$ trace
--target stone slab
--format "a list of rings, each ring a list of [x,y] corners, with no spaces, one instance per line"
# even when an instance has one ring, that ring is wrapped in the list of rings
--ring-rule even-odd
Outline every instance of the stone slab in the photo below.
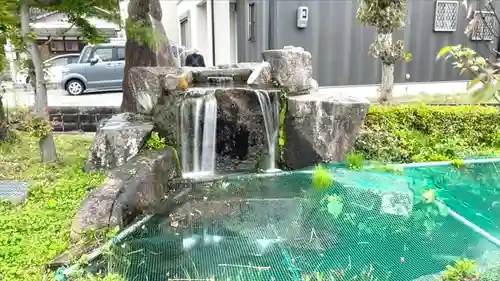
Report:
[[[30,183],[26,182],[13,181],[5,180],[0,180],[0,199],[7,200],[16,205],[24,203],[27,200],[28,196]]]
[[[305,168],[320,162],[334,162],[343,161],[346,154],[352,146],[363,123],[369,108],[369,103],[366,99],[351,95],[334,92],[330,93],[317,92],[311,94],[288,97],[287,106],[287,115],[285,122],[287,142],[284,148],[284,158],[286,166],[293,169]]]

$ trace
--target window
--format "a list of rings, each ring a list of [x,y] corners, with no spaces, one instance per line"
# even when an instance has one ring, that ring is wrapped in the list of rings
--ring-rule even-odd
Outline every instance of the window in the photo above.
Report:
[[[471,40],[476,41],[492,41],[495,37],[494,32],[496,28],[495,24],[497,19],[495,12],[491,11],[487,11],[475,10],[474,13],[474,18],[478,20],[478,24],[473,28],[471,36]]]
[[[90,46],[85,46],[80,55],[79,60],[80,63],[84,63],[89,61],[91,52],[92,52],[92,47]]]
[[[185,48],[190,48],[189,37],[189,23],[187,18],[184,19],[180,21],[180,29],[181,45],[187,47]]]
[[[79,51],[79,46],[78,42],[72,41],[68,41],[70,42],[65,42],[65,45],[66,51]]]
[[[117,60],[121,61],[124,60],[125,60],[125,48],[123,47],[117,47]]]
[[[97,56],[103,61],[112,61],[113,55],[113,49],[111,48],[96,48],[92,57],[96,57]]]
[[[52,52],[65,51],[65,49],[64,42],[60,41],[52,41],[50,44],[50,48]]]
[[[434,32],[449,32],[456,31],[458,26],[459,1],[453,0],[455,1],[445,0],[440,0],[435,3],[434,28]]]
[[[249,4],[248,15],[248,41],[255,41],[255,26],[256,20],[255,7],[255,3],[251,3]]]
[[[77,63],[79,59],[79,57],[77,56],[73,57],[68,57],[67,59],[67,63],[70,64]]]
[[[67,58],[57,58],[59,59],[55,59],[49,62],[50,65],[53,66],[62,66],[67,64]]]

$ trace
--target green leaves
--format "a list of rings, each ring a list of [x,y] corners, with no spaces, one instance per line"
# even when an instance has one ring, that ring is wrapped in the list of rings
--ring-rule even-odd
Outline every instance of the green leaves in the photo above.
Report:
[[[458,69],[460,74],[468,72],[474,75],[475,79],[469,84],[468,89],[470,91],[474,103],[485,102],[495,100],[500,103],[500,94],[498,96],[500,75],[498,73],[497,66],[492,65],[483,56],[478,56],[475,50],[459,45],[454,46],[449,45],[442,48],[435,59],[439,59],[445,56],[445,59],[453,59],[452,66]]]
[[[85,174],[81,168],[93,139],[80,136],[57,136],[55,140],[61,157],[61,163],[53,164],[43,164],[39,162],[38,140],[21,133],[18,143],[0,145],[0,179],[24,180],[33,182],[27,203],[21,206],[13,206],[0,203],[0,270],[3,281],[16,281],[20,280],[31,281],[44,280],[45,265],[69,246],[69,227],[76,211],[80,206],[89,189],[97,187],[102,183],[104,175],[99,173]]]
[[[323,166],[321,165],[317,165],[313,175],[312,178],[312,184],[314,188],[321,189],[325,189],[331,186],[333,183],[334,178],[332,172],[327,169]]]

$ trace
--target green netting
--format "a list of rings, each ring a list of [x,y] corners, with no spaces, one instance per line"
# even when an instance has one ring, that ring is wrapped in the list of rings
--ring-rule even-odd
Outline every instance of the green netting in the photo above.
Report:
[[[369,171],[354,171],[332,165],[335,182],[326,189],[313,188],[311,182],[312,172],[307,170],[262,177],[252,175],[196,185],[173,209],[169,215],[157,215],[112,247],[111,254],[106,257],[109,271],[122,274],[130,280],[225,280],[353,280],[392,280],[397,281],[430,280],[455,260],[466,257],[477,260],[483,269],[499,261],[495,237],[500,238],[499,174],[497,168],[498,162],[486,161],[482,163],[468,164],[458,168],[448,165],[408,166],[402,175]],[[429,189],[436,190],[438,200],[422,200],[422,194]]]

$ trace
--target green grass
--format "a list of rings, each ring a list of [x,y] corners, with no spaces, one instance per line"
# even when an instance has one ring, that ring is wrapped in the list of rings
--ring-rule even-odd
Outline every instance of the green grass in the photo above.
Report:
[[[45,271],[45,265],[62,252],[69,246],[69,232],[72,219],[88,190],[98,186],[104,181],[104,175],[99,173],[85,174],[82,170],[83,165],[91,144],[92,138],[88,136],[68,135],[56,135],[55,139],[60,162],[53,164],[43,164],[39,162],[39,154],[37,142],[21,133],[19,140],[11,144],[0,144],[0,180],[23,180],[33,182],[27,204],[15,206],[0,201],[0,281],[31,281],[50,280],[53,276]]]

